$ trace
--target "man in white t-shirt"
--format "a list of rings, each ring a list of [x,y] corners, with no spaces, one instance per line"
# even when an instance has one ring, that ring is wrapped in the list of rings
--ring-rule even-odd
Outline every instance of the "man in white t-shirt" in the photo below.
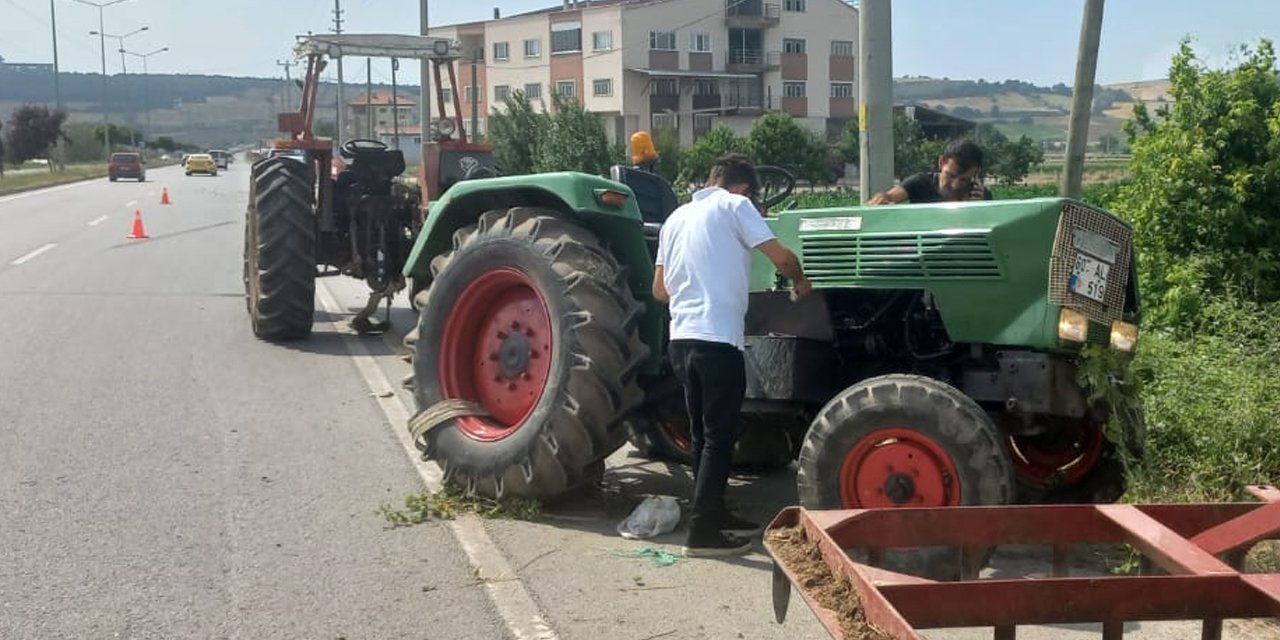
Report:
[[[664,223],[660,233],[653,287],[654,298],[669,305],[670,323],[669,357],[676,375],[684,387],[693,446],[694,496],[685,553],[691,557],[740,554],[751,550],[751,540],[729,533],[758,532],[761,527],[731,514],[724,506],[724,495],[738,432],[739,415],[745,394],[744,331],[753,249],[761,250],[789,280],[797,297],[807,296],[811,288],[796,255],[777,241],[756,203],[760,183],[753,164],[743,155],[730,153],[717,161],[704,188],[694,194],[691,202],[676,209]]]

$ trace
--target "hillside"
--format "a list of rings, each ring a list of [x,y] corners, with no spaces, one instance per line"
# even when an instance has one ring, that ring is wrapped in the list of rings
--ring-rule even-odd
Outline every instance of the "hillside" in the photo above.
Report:
[[[920,104],[978,122],[992,122],[1009,136],[1027,135],[1053,149],[1065,141],[1071,105],[1071,89],[1064,84],[1042,87],[1015,80],[992,82],[913,77],[895,79],[895,101]],[[1158,105],[1168,101],[1168,80],[1149,80],[1100,86],[1095,89],[1095,111],[1091,123],[1089,139],[1092,143],[1109,134],[1123,139],[1122,127],[1131,115],[1134,104],[1139,101]]]
[[[204,146],[228,146],[241,143],[257,143],[275,136],[275,114],[280,111],[287,91],[287,105],[297,105],[298,89],[278,79],[200,75],[116,75],[109,77],[105,101],[113,122],[139,128],[146,125],[146,108],[151,107],[152,136],[166,135]],[[1018,80],[993,81],[905,77],[895,80],[895,102],[920,104],[971,120],[994,123],[1009,136],[1027,135],[1051,148],[1065,140],[1072,90],[1064,84],[1042,87]],[[1159,104],[1168,98],[1168,81],[1157,80],[1110,85],[1096,89],[1096,110],[1089,137],[1092,142],[1109,133],[1122,138],[1121,127],[1131,113],[1135,99]],[[11,110],[24,102],[53,103],[53,80],[48,72],[32,72],[0,65],[0,118],[6,119]],[[73,122],[100,122],[104,103],[100,74],[62,73],[61,80],[63,96]],[[319,90],[317,122],[335,121],[336,85],[324,82]],[[364,84],[348,84],[347,95],[354,96],[364,92]],[[416,85],[401,85],[402,94],[417,95]],[[374,84],[374,90],[390,91],[390,85]]]
[[[105,103],[112,122],[140,129],[145,127],[149,105],[152,137],[169,136],[202,146],[215,147],[258,142],[275,136],[276,115],[285,103],[295,109],[299,99],[299,90],[280,79],[200,75],[112,75],[108,79],[105,101],[103,97],[102,76],[98,74],[62,73],[60,77],[64,102],[71,122],[100,122]],[[17,70],[0,65],[0,119],[7,120],[10,112],[24,102],[55,103],[52,74]],[[335,121],[336,84],[324,82],[318,90],[317,121]],[[346,94],[349,98],[364,93],[365,84],[347,85]],[[419,89],[415,86],[400,86],[401,95],[415,96]],[[374,90],[390,91],[390,85],[373,84]]]

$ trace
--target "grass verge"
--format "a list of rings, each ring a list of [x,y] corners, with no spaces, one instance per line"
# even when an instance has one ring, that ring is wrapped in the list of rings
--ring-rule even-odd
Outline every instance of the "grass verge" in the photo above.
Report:
[[[4,195],[86,180],[105,177],[108,173],[105,164],[101,166],[70,166],[63,172],[44,172],[24,173],[15,175],[9,174],[0,179],[0,195]]]

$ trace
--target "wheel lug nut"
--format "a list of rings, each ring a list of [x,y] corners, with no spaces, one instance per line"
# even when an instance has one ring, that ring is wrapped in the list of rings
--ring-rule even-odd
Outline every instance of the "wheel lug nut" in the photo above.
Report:
[[[511,329],[514,330],[518,330],[520,327],[520,323],[517,321],[513,321],[511,324]]]
[[[504,331],[498,331],[497,334],[497,338],[505,340],[508,336],[508,334]]]
[[[522,379],[528,381],[532,379],[532,375],[525,371],[522,375]]]
[[[499,384],[502,380],[502,376],[498,375],[494,375],[494,382]]]
[[[493,352],[489,354],[488,359],[492,361],[494,361],[498,360],[499,356],[498,352]]]
[[[512,382],[510,383],[509,383],[507,387],[509,391],[515,391],[517,387],[516,383]]]
[[[538,359],[540,356],[539,352],[535,350],[531,350],[529,354],[530,359]]]
[[[527,328],[525,331],[525,335],[530,338],[534,337],[535,334],[532,328]]]

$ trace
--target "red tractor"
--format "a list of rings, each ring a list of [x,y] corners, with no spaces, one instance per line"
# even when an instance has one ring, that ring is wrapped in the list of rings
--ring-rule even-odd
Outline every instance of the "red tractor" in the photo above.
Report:
[[[359,333],[380,333],[388,329],[390,299],[407,285],[402,271],[424,219],[428,204],[460,180],[496,176],[491,146],[470,142],[461,121],[461,107],[454,63],[460,56],[459,44],[448,39],[388,34],[299,36],[295,53],[308,61],[299,111],[278,114],[278,128],[289,136],[273,141],[275,152],[253,164],[244,253],[244,280],[248,310],[255,335],[268,340],[300,339],[309,336],[314,318],[315,278],[321,275],[346,275],[364,280],[371,289],[369,301],[351,323]],[[416,181],[403,175],[407,166],[403,152],[377,139],[350,139],[335,151],[334,140],[315,136],[313,130],[320,76],[329,59],[342,56],[415,58],[432,65],[439,118],[424,124],[421,150],[423,161]],[[453,117],[447,116],[442,70],[446,71],[453,98]],[[384,300],[388,305],[387,321],[370,319]]]

